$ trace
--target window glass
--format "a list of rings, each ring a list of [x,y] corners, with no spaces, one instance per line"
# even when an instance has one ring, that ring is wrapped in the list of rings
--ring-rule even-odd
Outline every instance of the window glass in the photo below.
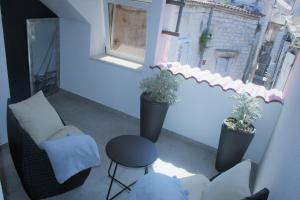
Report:
[[[110,46],[110,50],[117,55],[121,57],[125,57],[132,58],[137,61],[143,61],[144,59],[145,52],[146,30],[147,14],[145,10],[140,9],[128,6],[114,4],[110,3],[109,6],[109,12]]]

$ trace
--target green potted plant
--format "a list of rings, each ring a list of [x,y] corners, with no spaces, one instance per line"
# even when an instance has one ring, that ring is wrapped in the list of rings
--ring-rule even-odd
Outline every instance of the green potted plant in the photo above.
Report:
[[[219,141],[215,168],[219,171],[222,172],[227,170],[234,166],[241,161],[252,140],[255,135],[256,130],[253,124],[254,124],[257,119],[261,117],[262,108],[257,98],[251,96],[245,93],[241,94],[237,94],[232,97],[237,100],[237,104],[233,107],[232,116],[225,119],[222,125],[221,133]]]
[[[140,98],[141,102],[140,107],[140,135],[149,139],[154,142],[158,140],[163,124],[166,115],[170,104],[174,104],[177,100],[176,92],[178,91],[181,81],[181,79],[177,76],[173,75],[169,72],[163,69],[160,73],[152,77],[144,79],[141,83],[140,87],[143,92]]]
[[[210,39],[211,41],[212,35],[209,31],[209,29],[205,29],[202,33],[199,38],[199,51],[200,53],[203,52],[206,47],[207,44]]]

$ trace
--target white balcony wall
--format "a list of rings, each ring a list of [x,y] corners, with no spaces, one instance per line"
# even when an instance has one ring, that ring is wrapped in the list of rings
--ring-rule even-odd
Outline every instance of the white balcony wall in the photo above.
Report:
[[[145,70],[141,71],[134,71],[104,63],[89,58],[89,40],[90,30],[88,25],[80,22],[63,19],[61,21],[61,84],[62,88],[131,115],[135,117],[139,117],[139,97],[141,92],[139,89],[139,83],[143,77],[148,76],[154,72],[148,69],[148,66],[154,63],[156,45],[158,40],[159,30],[152,27],[148,30],[148,35],[152,36],[146,41],[152,45],[147,47]],[[184,82],[179,94],[181,101],[175,105],[171,107],[167,116],[164,127],[177,133],[215,148],[217,147],[220,131],[221,124],[224,118],[230,115],[233,101],[230,97],[234,92],[224,92],[219,88],[210,88],[205,83],[199,84],[191,80]],[[264,117],[256,123],[257,134],[247,154],[247,157],[259,162],[265,150],[275,126],[281,109],[281,104],[278,103],[264,104]],[[152,18],[150,24],[159,23],[159,18]]]
[[[7,98],[9,98],[9,89],[7,71],[6,56],[5,51],[4,40],[3,31],[2,20],[0,17],[0,145],[1,145],[7,142],[7,137],[6,118],[6,106]],[[0,15],[1,17],[1,13],[0,11]]]
[[[299,109],[300,95],[300,56],[298,56],[291,74],[286,91],[287,94],[280,118],[267,151],[265,155],[258,174],[258,179],[256,185],[256,190],[266,187],[270,189],[270,200],[298,200],[300,195],[299,184],[300,186],[300,175],[299,171],[300,167],[300,147],[299,143],[300,139],[299,129],[300,115]]]
[[[231,91],[224,92],[221,88],[217,86],[213,88],[209,87],[207,83],[197,83],[193,80],[185,80],[181,88],[179,94],[180,101],[169,109],[165,123],[165,128],[173,131],[187,137],[205,144],[212,147],[217,148],[221,127],[223,120],[231,114],[232,107],[235,102],[231,97],[235,92]],[[279,103],[271,103],[267,104],[261,99],[261,104],[263,107],[263,117],[257,121],[256,125],[257,132],[245,156],[246,157],[251,159],[259,163],[265,151],[271,137],[280,114],[282,105]]]

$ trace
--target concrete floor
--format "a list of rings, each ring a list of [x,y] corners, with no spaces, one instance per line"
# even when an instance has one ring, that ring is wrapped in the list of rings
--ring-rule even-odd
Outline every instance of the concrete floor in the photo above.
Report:
[[[139,134],[139,120],[130,116],[73,94],[65,91],[60,92],[48,98],[50,101],[67,124],[73,124],[94,138],[98,144],[101,154],[102,164],[100,167],[93,169],[87,180],[83,186],[72,191],[61,195],[50,198],[47,200],[96,200],[94,199],[105,200],[110,180],[107,175],[107,171],[110,161],[105,153],[105,145],[111,139],[117,136],[127,134]],[[201,173],[209,177],[211,177],[217,173],[214,168],[215,153],[202,145],[172,133],[164,129],[157,145],[159,152],[159,158],[154,164],[150,171],[154,171],[164,173],[171,176],[175,175],[182,177],[194,174]],[[8,148],[6,147],[0,151],[0,167],[7,200],[25,200],[29,199],[23,189],[20,182],[13,165]],[[143,169],[131,169],[120,167],[117,174],[118,178],[122,180],[126,183],[129,183],[143,175]],[[126,199],[128,194],[125,192],[116,199]],[[120,189],[118,185],[114,185],[112,192],[116,192]]]

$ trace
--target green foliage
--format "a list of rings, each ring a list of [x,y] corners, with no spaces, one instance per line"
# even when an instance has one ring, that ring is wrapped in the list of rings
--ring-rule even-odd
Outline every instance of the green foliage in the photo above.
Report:
[[[256,29],[256,33],[260,32],[262,28],[260,23],[258,23]]]
[[[247,133],[251,132],[252,126],[250,125],[253,125],[255,121],[261,117],[262,109],[262,108],[257,98],[253,97],[252,97],[246,93],[242,93],[244,94],[237,94],[233,95],[233,98],[237,100],[237,104],[233,107],[232,115],[234,119],[228,119],[226,125],[233,130],[239,131]]]
[[[162,70],[160,73],[152,77],[148,78],[145,79],[141,82],[140,87],[144,93],[148,94],[150,98],[154,101],[161,103],[164,103],[173,104],[177,101],[177,97],[176,93],[178,90],[181,83],[182,82],[180,77],[176,76],[165,70]]]
[[[211,34],[208,29],[205,29],[202,33],[199,39],[199,51],[202,52],[203,52],[206,47],[207,42],[211,39]]]

